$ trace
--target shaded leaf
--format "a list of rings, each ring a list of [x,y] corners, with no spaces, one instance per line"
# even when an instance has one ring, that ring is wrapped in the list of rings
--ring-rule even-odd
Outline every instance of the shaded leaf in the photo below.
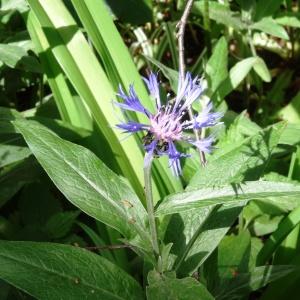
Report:
[[[90,252],[71,246],[47,243],[21,242],[14,242],[0,241],[0,278],[8,282],[35,297],[39,299],[50,300],[60,299],[64,300],[75,299],[134,299],[139,300],[143,298],[142,290],[136,281],[122,270],[105,259]]]

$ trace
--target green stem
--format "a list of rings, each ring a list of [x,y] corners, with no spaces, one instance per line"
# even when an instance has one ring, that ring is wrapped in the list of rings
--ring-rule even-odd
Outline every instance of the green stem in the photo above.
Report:
[[[145,193],[146,199],[147,210],[148,214],[149,222],[151,237],[152,244],[155,254],[159,256],[159,248],[157,234],[155,219],[154,212],[153,196],[152,191],[151,172],[152,162],[153,158],[150,158],[149,162],[145,163],[144,168]],[[147,158],[145,158],[146,162]]]

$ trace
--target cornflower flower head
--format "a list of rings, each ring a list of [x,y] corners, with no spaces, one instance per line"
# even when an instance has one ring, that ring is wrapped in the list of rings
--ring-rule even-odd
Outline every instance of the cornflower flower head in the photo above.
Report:
[[[167,155],[169,159],[169,164],[174,175],[179,176],[181,172],[180,158],[190,156],[186,154],[178,151],[175,144],[180,141],[186,142],[194,146],[201,151],[205,153],[211,152],[214,139],[213,136],[196,140],[193,136],[186,133],[186,131],[196,130],[217,125],[223,114],[219,112],[212,112],[212,105],[210,102],[199,114],[195,114],[192,119],[187,118],[189,108],[203,94],[203,87],[197,76],[194,80],[189,72],[184,79],[179,78],[177,94],[172,100],[168,100],[166,104],[162,105],[160,94],[160,89],[156,73],[151,73],[149,77],[144,79],[150,94],[155,99],[156,105],[156,112],[152,113],[142,105],[134,89],[133,85],[130,85],[128,95],[124,91],[120,85],[117,96],[123,99],[122,103],[116,102],[114,103],[123,110],[133,111],[144,114],[149,120],[149,124],[144,124],[129,120],[125,123],[118,124],[117,127],[128,133],[132,134],[141,131],[145,132],[143,140],[144,148],[147,154],[145,157],[145,164],[149,163],[149,160],[154,156],[158,156]]]

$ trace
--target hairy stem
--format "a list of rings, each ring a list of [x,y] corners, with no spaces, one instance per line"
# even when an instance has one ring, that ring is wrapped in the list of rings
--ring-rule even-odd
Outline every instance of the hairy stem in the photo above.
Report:
[[[186,69],[184,56],[184,42],[185,30],[189,14],[190,14],[194,0],[188,0],[182,16],[177,25],[178,31],[177,36],[178,40],[179,56],[179,71],[180,79],[183,83],[183,81],[185,77],[185,69]],[[202,165],[206,165],[206,161],[205,154],[201,151],[199,150],[200,162],[201,160]],[[200,139],[201,134],[198,130],[194,129],[194,133],[197,141],[201,140]],[[193,118],[193,114],[192,109],[193,108],[189,107],[188,111],[190,119],[192,120]]]
[[[145,157],[144,172],[145,189],[146,203],[149,221],[150,230],[151,236],[151,240],[154,251],[156,255],[159,255],[159,248],[157,234],[155,219],[154,212],[153,196],[152,191],[151,174],[152,160],[152,156],[149,160]],[[148,155],[150,154],[145,154]],[[145,162],[148,161],[147,163]]]

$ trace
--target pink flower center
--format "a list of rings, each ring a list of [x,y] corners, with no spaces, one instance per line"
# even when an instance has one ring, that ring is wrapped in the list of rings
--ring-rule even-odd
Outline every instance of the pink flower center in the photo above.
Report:
[[[168,142],[168,141],[181,140],[182,126],[180,122],[181,117],[171,112],[165,112],[159,111],[155,116],[150,118],[150,123],[151,125],[150,130],[154,135],[157,140],[162,140]]]

